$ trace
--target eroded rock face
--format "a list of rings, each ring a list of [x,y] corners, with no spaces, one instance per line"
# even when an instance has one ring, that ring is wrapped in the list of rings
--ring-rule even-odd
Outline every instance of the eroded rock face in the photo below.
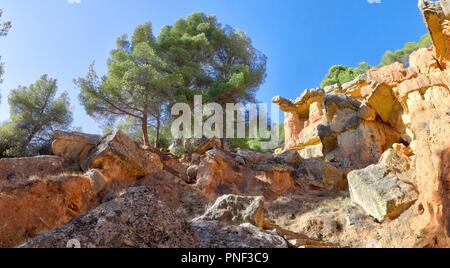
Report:
[[[415,189],[412,185],[400,180],[399,178],[389,172],[388,169],[380,165],[372,165],[362,170],[353,171],[348,174],[348,179],[351,197],[354,202],[362,207],[367,213],[375,218],[380,222],[387,218],[394,219],[411,206],[417,199],[417,193]]]
[[[12,247],[24,242],[36,236],[54,229],[65,224],[85,211],[96,205],[95,198],[96,191],[94,190],[93,183],[88,177],[82,176],[62,176],[51,179],[33,181],[19,187],[0,192],[0,223],[2,227],[0,234],[0,247]]]
[[[285,239],[276,234],[261,230],[257,227],[250,224],[243,224],[239,226],[231,225],[227,225],[219,221],[193,221],[192,226],[197,235],[206,247],[211,248],[288,248],[289,246]]]
[[[0,159],[0,189],[7,187],[13,187],[30,181],[31,179],[36,180],[42,179],[49,176],[54,176],[60,174],[80,171],[75,167],[64,164],[64,159],[56,156],[39,156],[37,157],[21,158],[7,159],[9,158]]]
[[[154,191],[145,187],[131,188],[120,197],[102,205],[68,224],[54,231],[38,237],[21,246],[25,248],[65,248],[71,239],[77,239],[83,248],[193,248],[202,246],[188,223],[158,199]]]
[[[101,170],[109,179],[135,179],[140,178],[155,172],[162,171],[163,169],[163,164],[160,158],[157,154],[147,151],[142,150],[138,144],[133,141],[122,132],[120,130],[105,137],[97,147],[93,150],[82,164],[83,170],[97,169]]]
[[[442,68],[447,68],[450,60],[450,2],[447,0],[441,0],[437,2],[434,2],[426,0],[419,0],[419,6],[425,19],[428,28],[433,39],[434,49],[436,57],[439,61]]]
[[[232,225],[240,225],[245,223],[249,223],[260,228],[264,228],[264,201],[263,197],[248,197],[232,195],[224,195],[216,200],[216,201],[205,213],[205,214],[193,221],[220,221]]]
[[[387,123],[377,119],[377,110],[371,106],[371,98],[367,101],[363,102],[341,93],[319,94],[305,94],[298,100],[294,101],[274,99],[286,113],[285,132],[287,132],[285,144],[285,150],[293,149],[298,150],[301,156],[306,159],[317,158],[326,159],[333,162],[340,163],[342,167],[360,168],[377,162],[383,152],[401,139],[401,134]],[[304,106],[310,104],[309,109]],[[377,99],[377,103],[383,101]]]
[[[52,144],[52,150],[55,155],[60,157],[70,162],[77,163],[82,163],[86,158],[91,150],[100,142],[101,138],[100,136],[81,133],[75,132],[68,132],[58,131],[54,133],[54,140]]]

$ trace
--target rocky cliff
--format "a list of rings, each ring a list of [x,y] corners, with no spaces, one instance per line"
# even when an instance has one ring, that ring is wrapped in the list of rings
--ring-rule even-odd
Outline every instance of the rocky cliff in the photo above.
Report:
[[[351,171],[347,175],[351,199],[367,213],[379,221],[378,232],[389,230],[389,235],[394,237],[393,232],[399,232],[398,236],[389,241],[380,234],[377,243],[381,246],[449,246],[449,207],[450,194],[449,190],[450,106],[450,71],[448,67],[450,56],[450,1],[442,0],[437,2],[419,1],[419,5],[433,41],[433,47],[416,51],[410,56],[409,67],[398,63],[373,70],[353,81],[340,86],[308,90],[297,100],[287,100],[277,96],[274,100],[286,114],[286,150],[297,149],[304,158],[314,158],[334,164],[340,169]],[[398,225],[400,230],[394,231],[392,225]],[[405,232],[412,240],[405,239]]]
[[[450,217],[450,48],[450,0],[434,2],[420,0],[419,6],[432,37],[433,46],[412,53],[408,67],[398,63],[369,71],[354,81],[338,86],[306,90],[296,101],[277,97],[273,99],[285,113],[286,146],[273,154],[241,150],[231,151],[218,148],[219,142],[210,140],[198,145],[191,155],[180,158],[163,151],[141,147],[119,131],[103,137],[78,133],[56,133],[52,148],[55,155],[17,159],[0,159],[0,247],[64,247],[78,243],[83,247],[394,247],[449,247]]]

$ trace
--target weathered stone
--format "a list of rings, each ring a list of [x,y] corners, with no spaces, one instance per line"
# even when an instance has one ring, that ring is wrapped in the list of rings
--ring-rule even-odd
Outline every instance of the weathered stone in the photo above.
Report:
[[[391,174],[386,168],[380,165],[371,165],[365,169],[353,171],[348,174],[348,179],[352,201],[359,205],[370,215],[379,221],[383,221],[387,218],[394,219],[407,209],[417,200],[418,196],[415,187],[398,179],[395,175]]]
[[[18,158],[10,158],[0,159],[0,189],[7,187],[11,187],[25,183],[31,180],[37,180],[45,178],[49,176],[53,176],[65,173],[78,172],[79,169],[65,164],[62,158],[55,156],[36,156],[38,157]]]
[[[122,196],[110,202],[106,203],[74,220],[67,225],[38,237],[21,246],[25,248],[65,248],[70,240],[75,239],[79,241],[82,248],[189,248],[202,246],[187,222],[158,199],[157,195],[151,189],[144,187],[130,189]]]
[[[355,129],[347,131],[338,136],[338,152],[336,152],[336,161],[340,162],[346,167],[363,168],[371,164],[377,163],[383,152],[392,146],[392,145],[400,140],[400,135],[390,127],[384,124],[377,122],[363,122]]]
[[[224,195],[216,200],[216,202],[200,217],[195,220],[204,221],[220,221],[232,225],[240,225],[244,223],[249,223],[258,227],[263,228],[264,226],[264,197],[250,197],[231,195]]]
[[[288,248],[289,246],[286,240],[276,234],[261,230],[257,227],[250,224],[243,224],[239,226],[227,225],[218,221],[193,221],[192,226],[200,240],[207,248]]]
[[[359,118],[363,119],[363,120],[371,122],[376,120],[377,115],[376,111],[366,104],[362,104],[357,114]]]
[[[197,179],[198,170],[199,166],[197,165],[192,165],[186,170],[189,182],[195,182]]]
[[[296,176],[312,186],[326,189],[330,191],[339,191],[344,190],[347,185],[345,177],[345,171],[338,168],[331,164],[320,160],[309,159],[304,161],[296,170]]]
[[[255,151],[247,150],[243,150],[241,149],[237,151],[237,155],[243,157],[247,162],[255,164],[261,163],[265,163],[270,161],[274,158],[273,157],[271,153],[264,153]]]
[[[102,141],[91,153],[81,167],[86,171],[92,169],[100,169],[104,175],[111,179],[135,179],[146,176],[151,173],[157,172],[163,170],[163,164],[159,156],[155,153],[144,151],[138,144],[133,141],[122,132],[120,130],[105,137]]]
[[[259,196],[261,195],[267,197],[274,194],[283,194],[294,186],[294,181],[291,175],[292,167],[285,165],[271,163],[248,165],[243,166],[235,160],[235,154],[221,150],[210,150],[206,154],[202,159],[198,169],[196,186],[211,200],[215,200],[220,196],[227,194]]]
[[[298,151],[294,150],[289,150],[285,152],[276,156],[274,160],[274,161],[287,164],[288,165],[293,166],[295,167],[299,165],[303,160]]]
[[[100,141],[101,137],[97,135],[91,135],[82,133],[74,132],[68,132],[58,131],[54,133],[54,140],[52,144],[52,150],[55,155],[59,156],[68,161],[76,163],[80,163],[84,161],[89,153]]]
[[[424,0],[419,0],[419,5],[432,38],[436,58],[439,60],[441,68],[447,68],[450,61],[450,0],[441,0],[436,2],[432,1]]]
[[[95,205],[95,191],[89,178],[82,176],[63,176],[55,178],[35,181],[0,193],[0,221],[1,225],[0,240],[0,247],[13,247],[43,233],[50,231],[66,223]]]
[[[92,186],[92,190],[96,196],[98,194],[107,186],[108,181],[108,177],[107,179],[99,170],[93,169],[84,174],[84,176],[90,179]]]
[[[393,172],[397,174],[401,174],[407,172],[411,170],[411,160],[405,155],[401,152],[397,151],[394,149],[390,149],[386,151],[385,151],[380,159],[379,164],[383,166],[388,168],[391,172]]]

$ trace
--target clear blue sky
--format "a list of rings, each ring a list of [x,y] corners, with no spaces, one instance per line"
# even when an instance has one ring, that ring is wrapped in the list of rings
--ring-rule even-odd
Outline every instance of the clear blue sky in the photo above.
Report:
[[[97,124],[87,116],[78,102],[77,90],[72,82],[74,78],[85,75],[91,62],[96,61],[96,68],[102,75],[106,69],[105,63],[117,37],[125,33],[131,34],[137,24],[151,21],[157,34],[163,25],[171,24],[179,18],[198,11],[216,15],[220,22],[243,30],[252,38],[255,47],[268,56],[268,77],[258,94],[258,100],[268,102],[276,95],[292,98],[299,96],[305,88],[317,87],[330,66],[336,64],[355,65],[364,60],[376,66],[385,50],[401,48],[405,42],[416,40],[427,31],[417,7],[417,0],[384,0],[379,4],[369,4],[368,0],[163,0],[83,0],[78,4],[69,4],[67,0],[1,0],[0,7],[4,9],[4,18],[13,21],[13,28],[7,37],[0,39],[0,54],[6,65],[4,83],[0,86],[2,98],[0,109],[0,122],[8,118],[7,96],[10,89],[22,85],[28,85],[45,73],[58,79],[59,88],[70,93],[74,114],[74,126],[81,126],[85,132],[98,133]]]

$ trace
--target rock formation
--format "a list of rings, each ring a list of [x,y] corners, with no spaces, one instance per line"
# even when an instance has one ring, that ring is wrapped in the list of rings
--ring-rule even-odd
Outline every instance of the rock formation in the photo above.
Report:
[[[73,239],[78,240],[83,248],[92,248],[105,247],[124,248],[128,247],[139,248],[177,248],[200,247],[201,243],[196,237],[189,224],[159,200],[154,192],[150,188],[143,187],[141,188],[132,188],[120,197],[102,205],[78,218],[67,225],[54,231],[38,237],[23,245],[22,247],[57,248],[67,247],[67,242]]]
[[[354,81],[339,85],[307,90],[295,101],[276,96],[273,101],[285,112],[285,147],[273,153],[225,149],[216,139],[178,141],[188,155],[180,158],[177,145],[172,147],[174,154],[140,146],[120,131],[102,137],[80,133],[57,132],[52,146],[54,155],[14,159],[0,159],[0,247],[65,247],[74,238],[83,247],[277,247],[450,247],[450,0],[432,1],[420,0],[419,5],[433,41],[433,47],[418,50],[411,54],[408,67],[398,63],[370,70]]]
[[[448,169],[450,120],[450,71],[448,67],[450,56],[450,0],[434,1],[420,1],[419,5],[432,38],[433,46],[416,51],[410,57],[410,63],[407,67],[397,63],[373,70],[349,83],[325,89],[309,90],[294,102],[278,97],[274,99],[286,114],[286,149],[298,149],[305,158],[315,158],[323,161],[337,164],[338,168],[355,171],[348,173],[348,179],[352,200],[363,208],[365,212],[381,221],[387,217],[391,220],[376,227],[382,231],[390,230],[388,235],[395,236],[392,226],[404,223],[397,232],[408,232],[416,234],[417,238],[401,243],[390,241],[378,241],[380,246],[449,246],[449,212],[448,203],[450,196],[448,184],[450,180]],[[394,220],[402,213],[406,215],[409,223],[405,223],[405,219]]]

